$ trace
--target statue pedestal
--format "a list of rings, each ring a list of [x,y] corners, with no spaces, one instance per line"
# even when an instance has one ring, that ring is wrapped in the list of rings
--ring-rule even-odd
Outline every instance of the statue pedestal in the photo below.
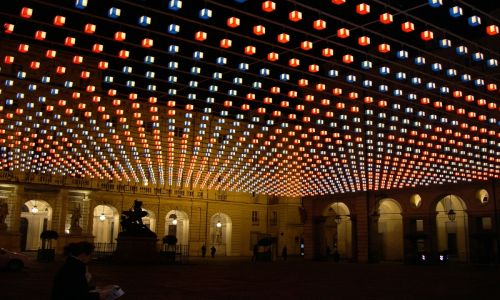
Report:
[[[160,257],[159,253],[157,249],[157,238],[153,236],[146,237],[128,236],[119,235],[117,239],[117,248],[115,253],[112,259],[120,262],[135,263],[156,262],[160,261]]]
[[[56,254],[63,254],[64,252],[64,247],[69,244],[71,243],[75,243],[83,241],[87,241],[88,242],[93,243],[94,239],[94,236],[89,234],[70,234],[72,233],[68,234],[60,235],[57,241],[56,246]]]

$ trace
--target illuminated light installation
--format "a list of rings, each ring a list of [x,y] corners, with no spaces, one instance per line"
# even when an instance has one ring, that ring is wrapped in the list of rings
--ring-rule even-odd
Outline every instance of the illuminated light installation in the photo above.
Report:
[[[469,8],[438,9],[444,1],[430,0],[421,12],[405,11],[406,20],[399,18],[404,10],[376,3],[349,3],[344,0],[329,1],[340,14],[317,13],[327,10],[312,3],[291,8],[278,2],[262,1],[252,7],[248,1],[230,1],[222,6],[195,2],[187,11],[180,0],[165,1],[165,10],[152,9],[139,2],[117,2],[103,11],[95,9],[84,0],[78,0],[68,5],[52,1],[41,2],[31,8],[21,5],[3,27],[10,44],[2,50],[1,71],[5,78],[1,83],[0,123],[0,171],[45,174],[73,179],[104,180],[136,186],[172,189],[214,189],[295,197],[411,187],[500,178],[500,151],[496,141],[500,136],[497,98],[498,82],[492,74],[498,70],[498,59],[486,46],[477,45],[450,25],[443,29],[425,14],[429,12],[467,24],[471,32],[483,35],[485,45],[498,36],[498,27],[478,10],[462,18]],[[435,38],[446,58],[421,45]],[[381,13],[370,26],[365,25],[370,11]],[[54,4],[68,9],[54,10]]]

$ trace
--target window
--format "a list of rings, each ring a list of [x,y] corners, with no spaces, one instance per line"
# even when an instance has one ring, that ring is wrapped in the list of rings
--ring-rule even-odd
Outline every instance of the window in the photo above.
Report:
[[[257,225],[259,224],[259,220],[258,211],[252,211],[252,225]]]
[[[270,223],[271,226],[276,226],[278,222],[278,215],[277,211],[273,211],[271,216]]]

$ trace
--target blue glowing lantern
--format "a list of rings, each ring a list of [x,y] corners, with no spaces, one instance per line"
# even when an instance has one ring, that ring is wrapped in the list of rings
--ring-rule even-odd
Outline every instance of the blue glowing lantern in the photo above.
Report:
[[[401,59],[402,60],[407,59],[408,57],[408,52],[405,50],[401,50],[396,53],[397,58]]]
[[[42,76],[41,81],[42,83],[46,84],[50,83],[50,76]],[[12,80],[8,80],[5,82],[10,81]],[[14,85],[13,84],[13,81],[12,84],[10,86]],[[7,84],[6,85],[7,87]]]
[[[474,85],[478,87],[484,86],[484,80],[479,78],[480,79],[475,79],[474,81]]]
[[[440,87],[440,93],[443,94],[449,94],[449,88],[445,86],[441,86],[443,87]]]
[[[468,18],[468,24],[473,27],[475,27],[481,25],[481,18],[478,16],[475,15]]]
[[[167,66],[169,69],[173,70],[178,69],[178,62],[174,61],[170,61]]]
[[[378,89],[379,91],[384,93],[388,91],[388,86],[386,85],[379,85]]]
[[[390,75],[390,68],[386,66],[383,66],[379,68],[379,73],[384,76],[388,75],[389,73]]]
[[[436,8],[442,6],[443,4],[442,0],[428,0],[428,3],[431,7]]]
[[[403,91],[399,89],[397,89],[393,91],[393,95],[396,96],[403,96]]]
[[[82,10],[86,8],[88,3],[88,0],[76,0],[75,3],[75,7]]]
[[[328,71],[328,76],[333,78],[338,76],[338,71],[334,69],[332,69]]]
[[[484,57],[483,53],[479,52],[476,52],[472,54],[472,59],[475,61],[481,61],[485,58]]]
[[[155,77],[155,72],[153,71],[146,71],[145,76],[146,78],[150,79],[154,79]]]
[[[252,87],[252,88],[257,89],[261,89],[262,87],[262,83],[260,82],[253,82]]]
[[[116,19],[120,17],[121,13],[121,9],[114,7],[113,7],[109,9],[108,13],[108,17],[113,18],[111,19]]]
[[[413,101],[417,99],[417,95],[412,93],[410,93],[411,94],[408,94],[407,98],[409,99],[407,100]]]
[[[179,47],[176,45],[169,45],[168,49],[168,53],[173,54],[175,54],[179,52]]]
[[[112,76],[105,76],[104,78],[104,82],[107,83],[113,83],[114,79],[114,77]]]
[[[169,9],[172,10],[177,11],[182,8],[182,1],[180,0],[170,0],[168,6]]]
[[[173,34],[177,34],[180,30],[180,26],[176,24],[170,24],[168,27],[168,33]]]
[[[194,51],[193,54],[193,59],[196,60],[202,60],[204,57],[204,52],[200,51]]]
[[[266,77],[270,75],[270,70],[266,68],[261,68],[259,74],[262,76]]]
[[[411,83],[414,85],[420,85],[421,83],[421,78],[417,77],[413,77],[411,80]]]
[[[456,48],[456,53],[461,56],[463,56],[467,54],[468,52],[468,48],[465,46],[461,45]]]
[[[362,69],[367,70],[372,68],[372,62],[367,60],[363,61],[362,60],[361,67]]]
[[[455,6],[449,9],[450,16],[454,17],[455,18],[461,17],[463,14],[463,10],[462,8],[458,6]]]
[[[371,80],[363,80],[362,85],[362,86],[366,88],[370,88],[374,85],[373,84]]]
[[[498,67],[498,61],[499,60],[495,59],[491,58],[493,59],[488,59],[486,62],[487,66],[491,68],[495,68]]]
[[[212,76],[213,79],[217,80],[221,80],[222,78],[222,73],[220,72],[214,72]]]
[[[226,65],[227,63],[227,58],[225,57],[218,57],[216,61],[217,64],[220,65]]]
[[[464,82],[469,82],[471,79],[471,75],[469,74],[462,74],[460,77],[461,81]]]
[[[240,63],[238,67],[239,70],[242,71],[247,71],[249,68],[249,64],[247,63]]]
[[[431,65],[431,69],[435,72],[440,72],[442,69],[442,65],[439,63],[434,63]]]
[[[290,79],[290,75],[287,73],[284,73],[280,74],[280,80],[283,81],[289,81]]]
[[[139,18],[138,23],[141,26],[146,27],[150,25],[151,23],[151,18],[147,16],[144,16],[144,15]]]
[[[233,79],[233,84],[240,85],[244,82],[243,81],[241,77],[236,77],[234,78]]]
[[[59,89],[55,88],[53,88],[50,90],[50,94],[53,95],[58,95],[59,93]]]
[[[426,61],[425,57],[419,56],[414,59],[414,63],[419,66],[424,65],[425,65]]]
[[[131,68],[133,67],[128,66],[124,66],[122,69],[122,73],[127,74],[131,74],[133,69]]]
[[[426,85],[426,89],[431,90],[436,88],[436,84],[433,82],[427,82]]]
[[[449,77],[453,77],[457,75],[457,70],[455,69],[447,69],[446,71],[446,75]]]
[[[439,42],[439,46],[442,48],[447,48],[451,47],[451,41],[448,39],[440,39]]]
[[[396,75],[396,79],[399,80],[406,80],[407,76],[406,73],[402,72],[397,72]]]
[[[199,18],[206,20],[207,20],[212,17],[212,10],[205,8],[203,9],[201,9],[199,13]]]
[[[148,55],[144,57],[144,63],[149,64],[154,64],[155,60],[155,57],[153,56]]]
[[[346,76],[346,82],[351,83],[355,83],[357,79],[355,75],[350,74]]]

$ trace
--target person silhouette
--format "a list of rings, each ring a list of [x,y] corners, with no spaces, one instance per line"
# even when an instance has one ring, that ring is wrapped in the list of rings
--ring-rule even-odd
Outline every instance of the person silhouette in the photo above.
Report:
[[[207,249],[204,243],[201,248],[201,253],[203,258],[205,258]]]
[[[215,246],[212,246],[211,249],[211,257],[214,258],[216,253],[216,249]]]

